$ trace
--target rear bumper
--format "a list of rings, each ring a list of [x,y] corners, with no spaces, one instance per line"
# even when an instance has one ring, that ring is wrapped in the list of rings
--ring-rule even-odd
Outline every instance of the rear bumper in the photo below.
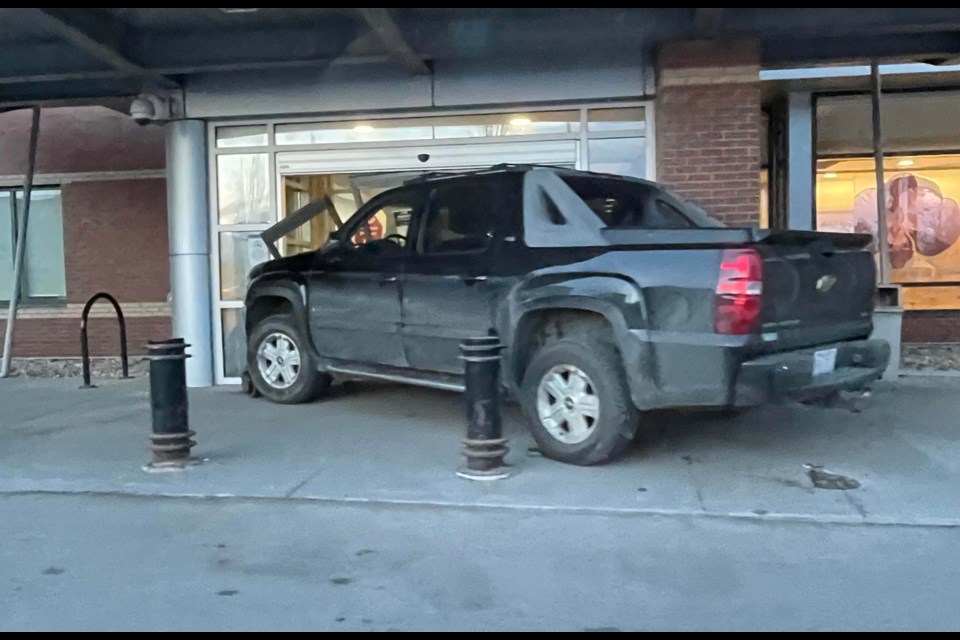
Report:
[[[889,362],[891,351],[887,342],[882,340],[862,340],[820,346],[813,348],[773,354],[742,363],[735,384],[734,405],[739,406],[750,406],[785,399],[799,399],[816,397],[843,390],[860,390],[881,377]],[[831,372],[818,375],[813,374],[815,351],[837,348],[835,369]]]

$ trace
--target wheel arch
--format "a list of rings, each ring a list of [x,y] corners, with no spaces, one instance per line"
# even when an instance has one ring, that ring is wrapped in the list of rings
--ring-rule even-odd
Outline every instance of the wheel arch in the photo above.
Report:
[[[305,310],[304,294],[299,283],[292,281],[280,281],[254,288],[249,291],[245,302],[246,312],[245,326],[248,331],[266,317],[283,313],[296,316],[302,321]]]
[[[569,297],[561,299],[541,299],[535,304],[526,306],[518,315],[509,339],[510,346],[504,361],[504,382],[513,391],[518,391],[535,352],[551,339],[561,338],[578,327],[592,325],[608,333],[622,360],[634,403],[640,409],[653,406],[656,389],[652,382],[655,378],[655,365],[651,345],[645,342],[639,342],[630,335],[630,327],[624,315],[615,303],[590,297]]]
[[[292,280],[275,282],[249,290],[245,306],[246,311],[245,324],[246,335],[250,336],[254,327],[268,318],[280,315],[289,316],[306,341],[308,347],[316,354],[316,350],[313,344],[309,331],[305,298],[305,291],[302,285]]]
[[[616,336],[618,332],[627,331],[624,319],[613,306],[591,298],[569,298],[561,300],[541,299],[525,308],[518,316],[509,342],[508,365],[510,381],[515,385],[519,385],[531,358],[538,348],[551,338],[560,338],[569,333],[573,328],[587,324],[592,324],[610,332],[615,344],[618,343]]]

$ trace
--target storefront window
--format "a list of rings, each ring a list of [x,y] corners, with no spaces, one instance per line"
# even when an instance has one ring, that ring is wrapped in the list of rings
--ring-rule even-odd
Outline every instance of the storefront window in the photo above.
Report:
[[[598,132],[646,130],[645,111],[643,107],[634,108],[591,109],[588,114],[589,121],[587,130],[592,133]]]
[[[579,110],[553,112],[507,113],[394,120],[372,120],[279,124],[276,128],[276,141],[278,145],[338,144],[494,137],[533,135],[573,134],[580,131]]]
[[[13,290],[13,273],[15,246],[14,238],[16,232],[15,228],[12,191],[0,191],[0,301],[9,300]]]
[[[883,219],[878,225],[877,189],[872,152],[872,127],[869,95],[820,99],[817,106],[817,152],[816,198],[817,228],[824,231],[869,233],[877,239],[879,224],[886,226],[889,272],[883,275],[886,281],[905,284],[960,283],[960,130],[960,92],[883,95],[882,112],[884,162]]]
[[[589,167],[590,171],[642,178],[646,177],[646,147],[644,138],[602,138],[588,141],[589,159]]]
[[[437,139],[517,136],[532,135],[559,135],[574,134],[580,131],[579,111],[538,112],[523,112],[440,119],[434,131]]]
[[[960,151],[960,92],[925,92],[921,93],[884,93],[882,99],[882,112],[883,147],[886,154],[898,153],[955,152]],[[872,110],[869,95],[854,96],[822,97],[817,100],[816,131],[818,156],[869,156],[873,153],[872,138]]]
[[[259,232],[222,232],[220,235],[221,299],[239,301],[244,299],[247,283],[247,277],[252,267],[269,259],[270,255],[265,244],[261,238]]]
[[[890,268],[889,281],[902,283],[921,282],[960,282],[960,155],[890,156],[884,160],[885,183],[884,205]],[[816,205],[818,230],[869,233],[877,237],[877,193],[873,159],[868,159],[818,160]]]
[[[35,301],[64,298],[66,294],[66,279],[61,194],[60,189],[38,188],[32,191],[23,267],[21,275],[20,297],[24,300]],[[13,270],[18,220],[24,213],[25,196],[23,191],[0,190],[0,301],[8,301],[14,290]]]
[[[272,222],[273,214],[270,199],[268,155],[264,154],[219,155],[217,163],[218,171],[219,218],[221,224],[244,224]]]
[[[222,346],[224,357],[224,374],[229,377],[238,377],[242,374],[246,361],[245,309],[241,308],[228,308],[222,310],[221,316],[223,341]]]
[[[216,131],[216,144],[217,148],[256,147],[268,145],[268,140],[267,127],[264,125],[244,125],[240,126],[217,127]]]

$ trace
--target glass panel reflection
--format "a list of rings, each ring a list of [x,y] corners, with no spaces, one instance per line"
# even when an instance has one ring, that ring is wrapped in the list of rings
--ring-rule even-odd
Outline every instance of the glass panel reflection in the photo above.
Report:
[[[253,154],[219,155],[217,159],[218,175],[219,219],[221,224],[271,223],[273,216],[270,204],[269,174],[268,155],[265,153]]]

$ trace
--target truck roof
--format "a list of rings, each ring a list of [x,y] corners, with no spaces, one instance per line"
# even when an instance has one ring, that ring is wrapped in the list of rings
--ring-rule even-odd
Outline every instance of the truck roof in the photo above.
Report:
[[[407,180],[403,184],[411,184],[461,179],[472,177],[510,173],[524,173],[536,169],[549,170],[565,176],[578,176],[586,178],[598,178],[639,183],[664,188],[652,181],[627,176],[571,169],[567,167],[552,165],[502,163],[485,168],[469,171],[439,171],[426,173]]]

